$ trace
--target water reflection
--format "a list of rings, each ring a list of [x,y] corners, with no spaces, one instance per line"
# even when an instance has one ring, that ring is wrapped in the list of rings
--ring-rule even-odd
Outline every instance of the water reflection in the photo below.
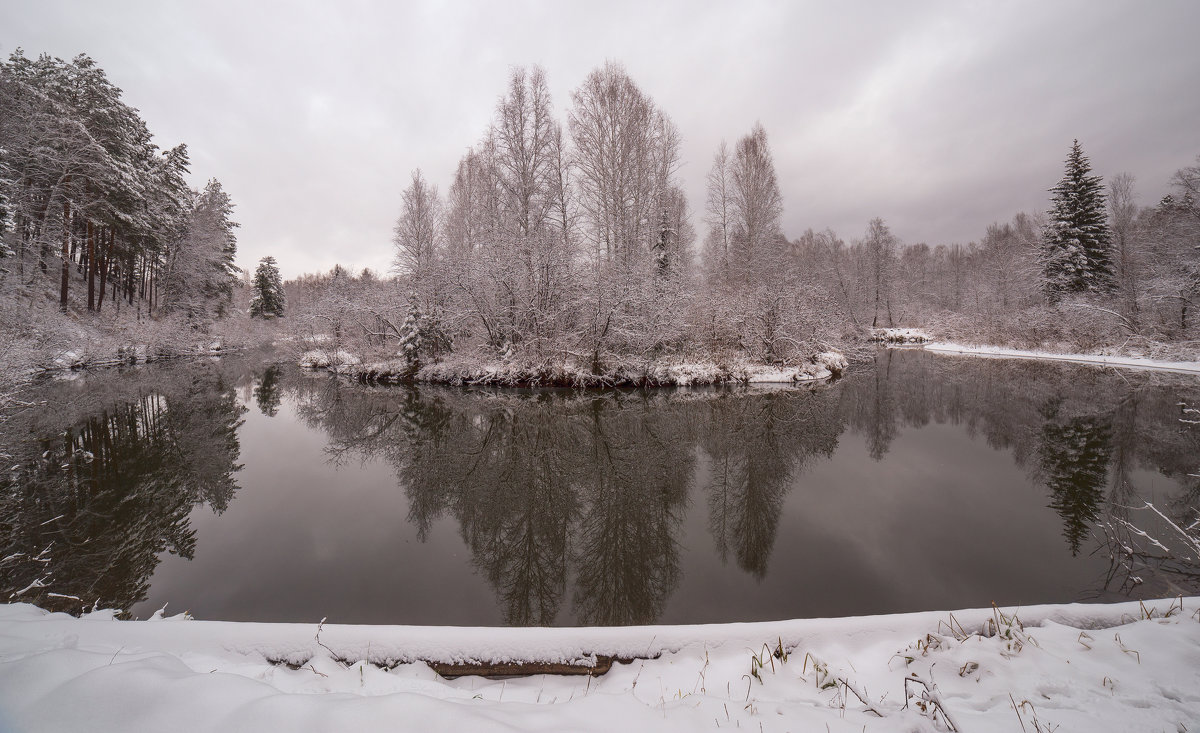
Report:
[[[282,401],[280,380],[284,369],[278,364],[271,364],[264,369],[257,383],[252,390],[258,409],[264,416],[273,417],[277,414]]]
[[[859,575],[824,583],[821,594],[859,599],[846,610],[839,606],[784,606],[783,614],[896,611],[935,605],[985,605],[988,600],[944,589],[972,554],[948,546],[922,556],[929,585],[896,578],[886,556],[906,557],[904,548],[885,546],[888,515],[906,524],[904,538],[955,525],[1005,547],[973,557],[1008,563],[977,581],[982,588],[1004,588],[1022,602],[1065,601],[1105,590],[1105,575],[1064,597],[1020,576],[1043,559],[1022,554],[1045,514],[1062,529],[1062,555],[1087,560],[1095,518],[1153,489],[1155,474],[1166,480],[1165,509],[1185,518],[1200,503],[1200,430],[1182,420],[1181,405],[1200,402],[1195,384],[1149,374],[1118,375],[1068,365],[944,358],[918,351],[889,351],[830,386],[757,392],[736,389],[593,393],[435,388],[369,388],[283,367],[236,362],[151,369],[45,389],[64,410],[44,410],[0,425],[15,469],[0,480],[3,554],[19,557],[0,566],[0,590],[48,605],[75,606],[50,592],[127,608],[146,598],[151,576],[165,552],[191,558],[197,540],[190,520],[197,505],[221,512],[235,496],[239,460],[261,461],[262,456],[239,457],[240,407],[234,387],[279,431],[295,420],[324,436],[324,461],[351,473],[375,461],[387,465],[417,541],[429,543],[445,524],[456,528],[470,565],[489,588],[505,625],[637,624],[662,622],[677,595],[716,607],[729,601],[686,586],[685,569],[734,567],[755,585],[773,588],[808,565],[865,564]],[[967,489],[939,478],[971,472],[943,444],[936,426],[949,426],[1007,456],[1041,494],[1013,520],[978,515]],[[1011,476],[976,477],[1002,504],[1023,501]],[[715,619],[701,609],[669,620],[750,620],[754,609]],[[892,492],[897,501],[947,510],[887,508]],[[1150,582],[1136,590],[1149,596],[1163,589]],[[854,557],[824,556],[835,544]],[[710,544],[712,559],[690,560]],[[331,527],[341,537],[357,528]],[[385,553],[412,553],[397,544]]]
[[[710,478],[707,490],[710,531],[721,560],[725,561],[731,548],[739,567],[761,579],[766,573],[784,501],[796,476],[812,458],[833,456],[842,428],[838,413],[838,391],[822,388],[801,396],[785,392],[750,397],[728,393],[720,399],[709,400],[699,417],[699,444],[710,461]]]
[[[49,608],[75,610],[84,602],[125,609],[146,597],[150,577],[164,552],[191,558],[197,542],[188,517],[195,505],[206,505],[219,514],[227,508],[237,491],[238,430],[241,412],[232,389],[216,369],[193,366],[187,369],[104,375],[42,391],[44,406],[9,417],[3,425],[5,458],[10,467],[0,478],[0,588],[7,598],[25,588],[18,598]]]

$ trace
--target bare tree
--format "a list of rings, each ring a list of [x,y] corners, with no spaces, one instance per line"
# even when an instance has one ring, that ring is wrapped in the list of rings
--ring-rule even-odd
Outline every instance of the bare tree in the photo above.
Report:
[[[706,197],[705,222],[709,228],[705,241],[705,257],[707,265],[723,270],[728,266],[731,233],[732,205],[732,167],[727,145],[723,139],[714,155],[712,166],[706,178]]]
[[[574,164],[579,173],[581,200],[595,245],[608,259],[620,258],[628,264],[647,244],[653,207],[656,203],[653,150],[656,117],[660,116],[652,101],[633,81],[619,64],[610,62],[592,72],[572,95],[573,106],[568,113],[568,125],[574,145]]]
[[[782,198],[766,133],[761,123],[756,123],[749,134],[741,138],[737,144],[731,173],[732,185],[731,203],[734,216],[733,256],[730,265],[735,277],[746,280],[764,273],[778,255],[782,237],[781,225],[783,210]]]
[[[553,203],[552,188],[556,158],[556,124],[551,115],[549,91],[544,71],[536,66],[529,72],[522,68],[515,69],[510,76],[508,94],[498,103],[496,131],[499,179],[504,191],[508,223],[517,237],[528,239],[540,230],[549,215]]]
[[[1110,179],[1108,201],[1115,254],[1115,272],[1123,313],[1134,332],[1138,329],[1139,314],[1137,284],[1137,257],[1135,239],[1135,220],[1137,209],[1134,187],[1135,177],[1128,173],[1121,173]]]
[[[411,278],[414,283],[420,283],[430,275],[437,253],[441,212],[441,204],[436,187],[428,183],[418,167],[412,174],[411,184],[402,194],[402,213],[395,226],[393,240],[396,250],[394,270]]]
[[[894,325],[892,306],[892,291],[898,241],[881,218],[875,217],[870,223],[862,245],[866,259],[873,312],[872,327],[880,326],[880,314],[881,308],[886,311],[887,327]]]

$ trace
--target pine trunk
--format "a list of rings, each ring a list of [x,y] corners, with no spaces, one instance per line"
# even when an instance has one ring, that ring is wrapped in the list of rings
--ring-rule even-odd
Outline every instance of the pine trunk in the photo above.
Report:
[[[97,304],[97,312],[101,312],[105,296],[107,278],[111,265],[115,234],[111,227],[108,229],[107,244],[104,248],[105,252],[100,267],[100,277],[99,294]],[[102,235],[102,244],[105,238]]]
[[[65,312],[68,308],[69,277],[70,259],[70,202],[64,199],[63,206],[62,235],[62,253],[60,291],[60,308]]]
[[[88,267],[87,279],[88,289],[88,311],[95,311],[95,283],[96,269],[95,227],[90,219],[87,222],[87,245]]]

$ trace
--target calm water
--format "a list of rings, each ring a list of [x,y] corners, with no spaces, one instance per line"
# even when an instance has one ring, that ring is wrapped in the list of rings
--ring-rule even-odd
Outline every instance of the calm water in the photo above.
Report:
[[[1200,386],[1193,380],[1055,364],[954,358],[909,350],[884,352],[835,383],[809,389],[592,392],[365,387],[251,358],[149,367],[42,385],[28,397],[45,404],[0,424],[0,558],[0,592],[68,611],[96,601],[145,617],[164,604],[204,619],[362,623],[567,625],[743,621],[1165,595],[1179,591],[1173,580],[1149,577],[1131,589],[1093,532],[1093,520],[1111,506],[1149,498],[1181,517],[1199,504],[1200,426],[1181,421],[1186,406],[1200,404]]]

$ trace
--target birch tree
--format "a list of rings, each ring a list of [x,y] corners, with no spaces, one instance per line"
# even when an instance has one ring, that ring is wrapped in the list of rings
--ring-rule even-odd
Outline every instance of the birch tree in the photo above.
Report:
[[[402,193],[402,212],[394,228],[393,243],[395,247],[394,268],[396,272],[409,278],[418,286],[431,282],[437,251],[441,211],[441,205],[436,187],[428,183],[418,168],[412,172],[410,185]]]
[[[705,261],[708,266],[721,270],[728,267],[730,249],[732,209],[732,183],[731,162],[727,145],[723,139],[714,155],[712,165],[706,177],[706,191],[705,222],[708,227],[708,232],[705,239]]]

